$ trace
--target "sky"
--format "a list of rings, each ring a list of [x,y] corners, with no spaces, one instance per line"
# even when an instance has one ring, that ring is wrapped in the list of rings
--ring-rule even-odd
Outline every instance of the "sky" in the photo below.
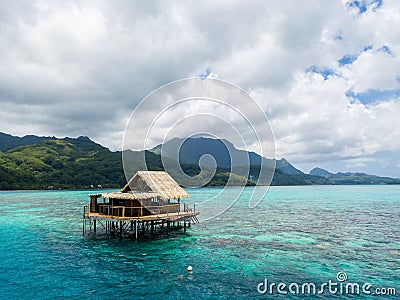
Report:
[[[30,134],[59,137],[84,135],[114,150],[121,150],[125,129],[132,112],[141,100],[154,90],[167,83],[185,78],[198,77],[202,80],[212,77],[231,82],[246,91],[259,105],[267,117],[275,138],[275,154],[277,158],[284,157],[305,173],[317,165],[332,172],[345,171],[357,171],[386,176],[400,177],[400,2],[396,0],[261,1],[57,1],[17,0],[13,1],[0,1],[0,131],[19,136]],[[196,104],[187,103],[186,111],[196,112]],[[173,118],[183,111],[171,110],[168,117]],[[201,122],[189,125],[201,131]],[[147,106],[161,106],[161,102],[154,101]]]

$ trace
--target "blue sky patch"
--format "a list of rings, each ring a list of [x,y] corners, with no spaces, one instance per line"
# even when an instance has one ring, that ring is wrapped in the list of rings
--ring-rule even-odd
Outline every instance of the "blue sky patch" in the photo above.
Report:
[[[366,91],[361,93],[356,93],[352,90],[348,90],[346,93],[346,96],[352,98],[359,100],[361,103],[366,104],[374,104],[378,103],[382,101],[386,101],[391,100],[391,99],[400,97],[400,89],[386,90],[382,90],[370,89]]]
[[[335,75],[335,71],[332,69],[321,67],[319,67],[314,65],[312,66],[311,66],[304,71],[307,73],[315,73],[319,74],[323,76],[324,80],[327,80],[329,76],[334,75]]]
[[[366,1],[350,1],[348,2],[347,3],[348,7],[353,8],[357,8],[359,10],[359,14],[361,14],[367,11],[367,5]]]
[[[342,57],[338,59],[339,66],[342,66],[347,65],[353,63],[359,57],[360,53],[356,54],[347,54]],[[392,53],[388,46],[383,46],[380,50],[385,52],[388,53]],[[369,46],[365,46],[361,52],[366,52],[372,49],[374,47],[371,45],[367,45]]]
[[[374,47],[371,45],[367,45],[369,46],[365,46],[363,49],[364,52],[366,52],[372,49]]]
[[[212,70],[211,67],[207,67],[204,73],[199,74],[198,77],[199,78],[202,80],[208,79],[207,78],[211,73]]]
[[[339,41],[343,40],[343,35],[341,33],[337,33],[339,34],[335,35],[334,40],[339,40]]]
[[[351,55],[349,54],[344,56],[338,60],[339,65],[341,66],[353,63],[358,57],[358,55]]]
[[[383,2],[383,0],[356,0],[354,1],[348,1],[346,4],[348,7],[358,9],[358,14],[362,14],[366,12],[367,12],[368,9],[372,9],[372,11],[376,11],[377,10],[382,6]]]
[[[394,55],[390,48],[386,45],[383,46],[377,50],[380,51],[381,51],[389,55],[390,56],[394,56]]]

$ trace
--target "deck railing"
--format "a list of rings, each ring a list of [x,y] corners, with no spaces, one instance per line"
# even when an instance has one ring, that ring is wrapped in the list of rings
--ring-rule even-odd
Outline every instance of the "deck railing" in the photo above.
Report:
[[[183,204],[183,210],[181,210],[181,204],[177,204],[161,205],[160,206],[154,205],[145,207],[137,206],[115,206],[108,204],[98,204],[98,208],[97,206],[95,211],[101,215],[109,216],[126,217],[138,217],[143,216],[146,209],[152,213],[150,214],[168,214],[172,213],[189,212],[187,204]]]
[[[84,204],[84,208],[83,217],[84,219],[88,217],[90,212],[89,210],[89,206],[87,203],[85,206]]]
[[[193,207],[189,207],[188,203],[179,203],[164,205],[153,205],[144,207],[142,206],[132,206],[112,205],[109,203],[98,203],[95,208],[95,213],[106,216],[121,217],[140,217],[145,215],[145,210],[149,210],[152,215],[161,214],[181,213],[182,212],[186,213],[189,212],[195,212],[195,205],[193,202]],[[84,218],[87,218],[92,213],[90,209],[89,205],[84,205]]]

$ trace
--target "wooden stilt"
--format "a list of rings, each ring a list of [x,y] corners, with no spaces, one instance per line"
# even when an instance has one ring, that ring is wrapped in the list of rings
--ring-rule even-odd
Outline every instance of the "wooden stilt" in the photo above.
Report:
[[[137,226],[138,221],[136,219],[135,221],[135,238],[137,241],[138,235],[138,224]]]
[[[110,236],[113,237],[115,236],[115,225],[113,220],[111,223],[111,225]]]
[[[85,226],[86,224],[86,211],[87,207],[85,204],[83,213],[82,226],[82,235],[84,235],[86,230]]]
[[[120,214],[121,206],[114,206],[119,208],[108,211],[115,203],[103,203],[104,207],[96,208],[96,212],[85,213],[86,208],[85,206],[82,224],[82,235],[86,235],[86,233],[100,235],[105,235],[109,238],[120,237],[118,238],[128,237],[132,239],[137,239],[141,236],[153,236],[160,231],[168,234],[172,230],[180,229],[185,232],[195,218],[195,214],[188,208],[183,211],[179,211],[175,213],[169,211],[169,215],[162,210],[160,214],[149,215],[147,210],[144,216],[135,216]],[[119,212],[114,216],[115,211]]]

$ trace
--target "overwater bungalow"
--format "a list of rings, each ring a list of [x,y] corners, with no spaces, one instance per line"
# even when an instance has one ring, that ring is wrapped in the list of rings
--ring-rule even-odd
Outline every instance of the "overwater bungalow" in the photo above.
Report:
[[[101,231],[109,236],[118,235],[121,237],[127,235],[136,237],[149,233],[153,235],[155,231],[164,228],[168,231],[173,227],[181,227],[185,229],[192,223],[198,222],[197,218],[198,212],[195,211],[195,203],[192,208],[181,200],[188,198],[188,195],[168,173],[160,171],[138,171],[119,192],[90,194],[90,204],[84,206],[83,227],[83,233],[89,232],[97,234]]]

